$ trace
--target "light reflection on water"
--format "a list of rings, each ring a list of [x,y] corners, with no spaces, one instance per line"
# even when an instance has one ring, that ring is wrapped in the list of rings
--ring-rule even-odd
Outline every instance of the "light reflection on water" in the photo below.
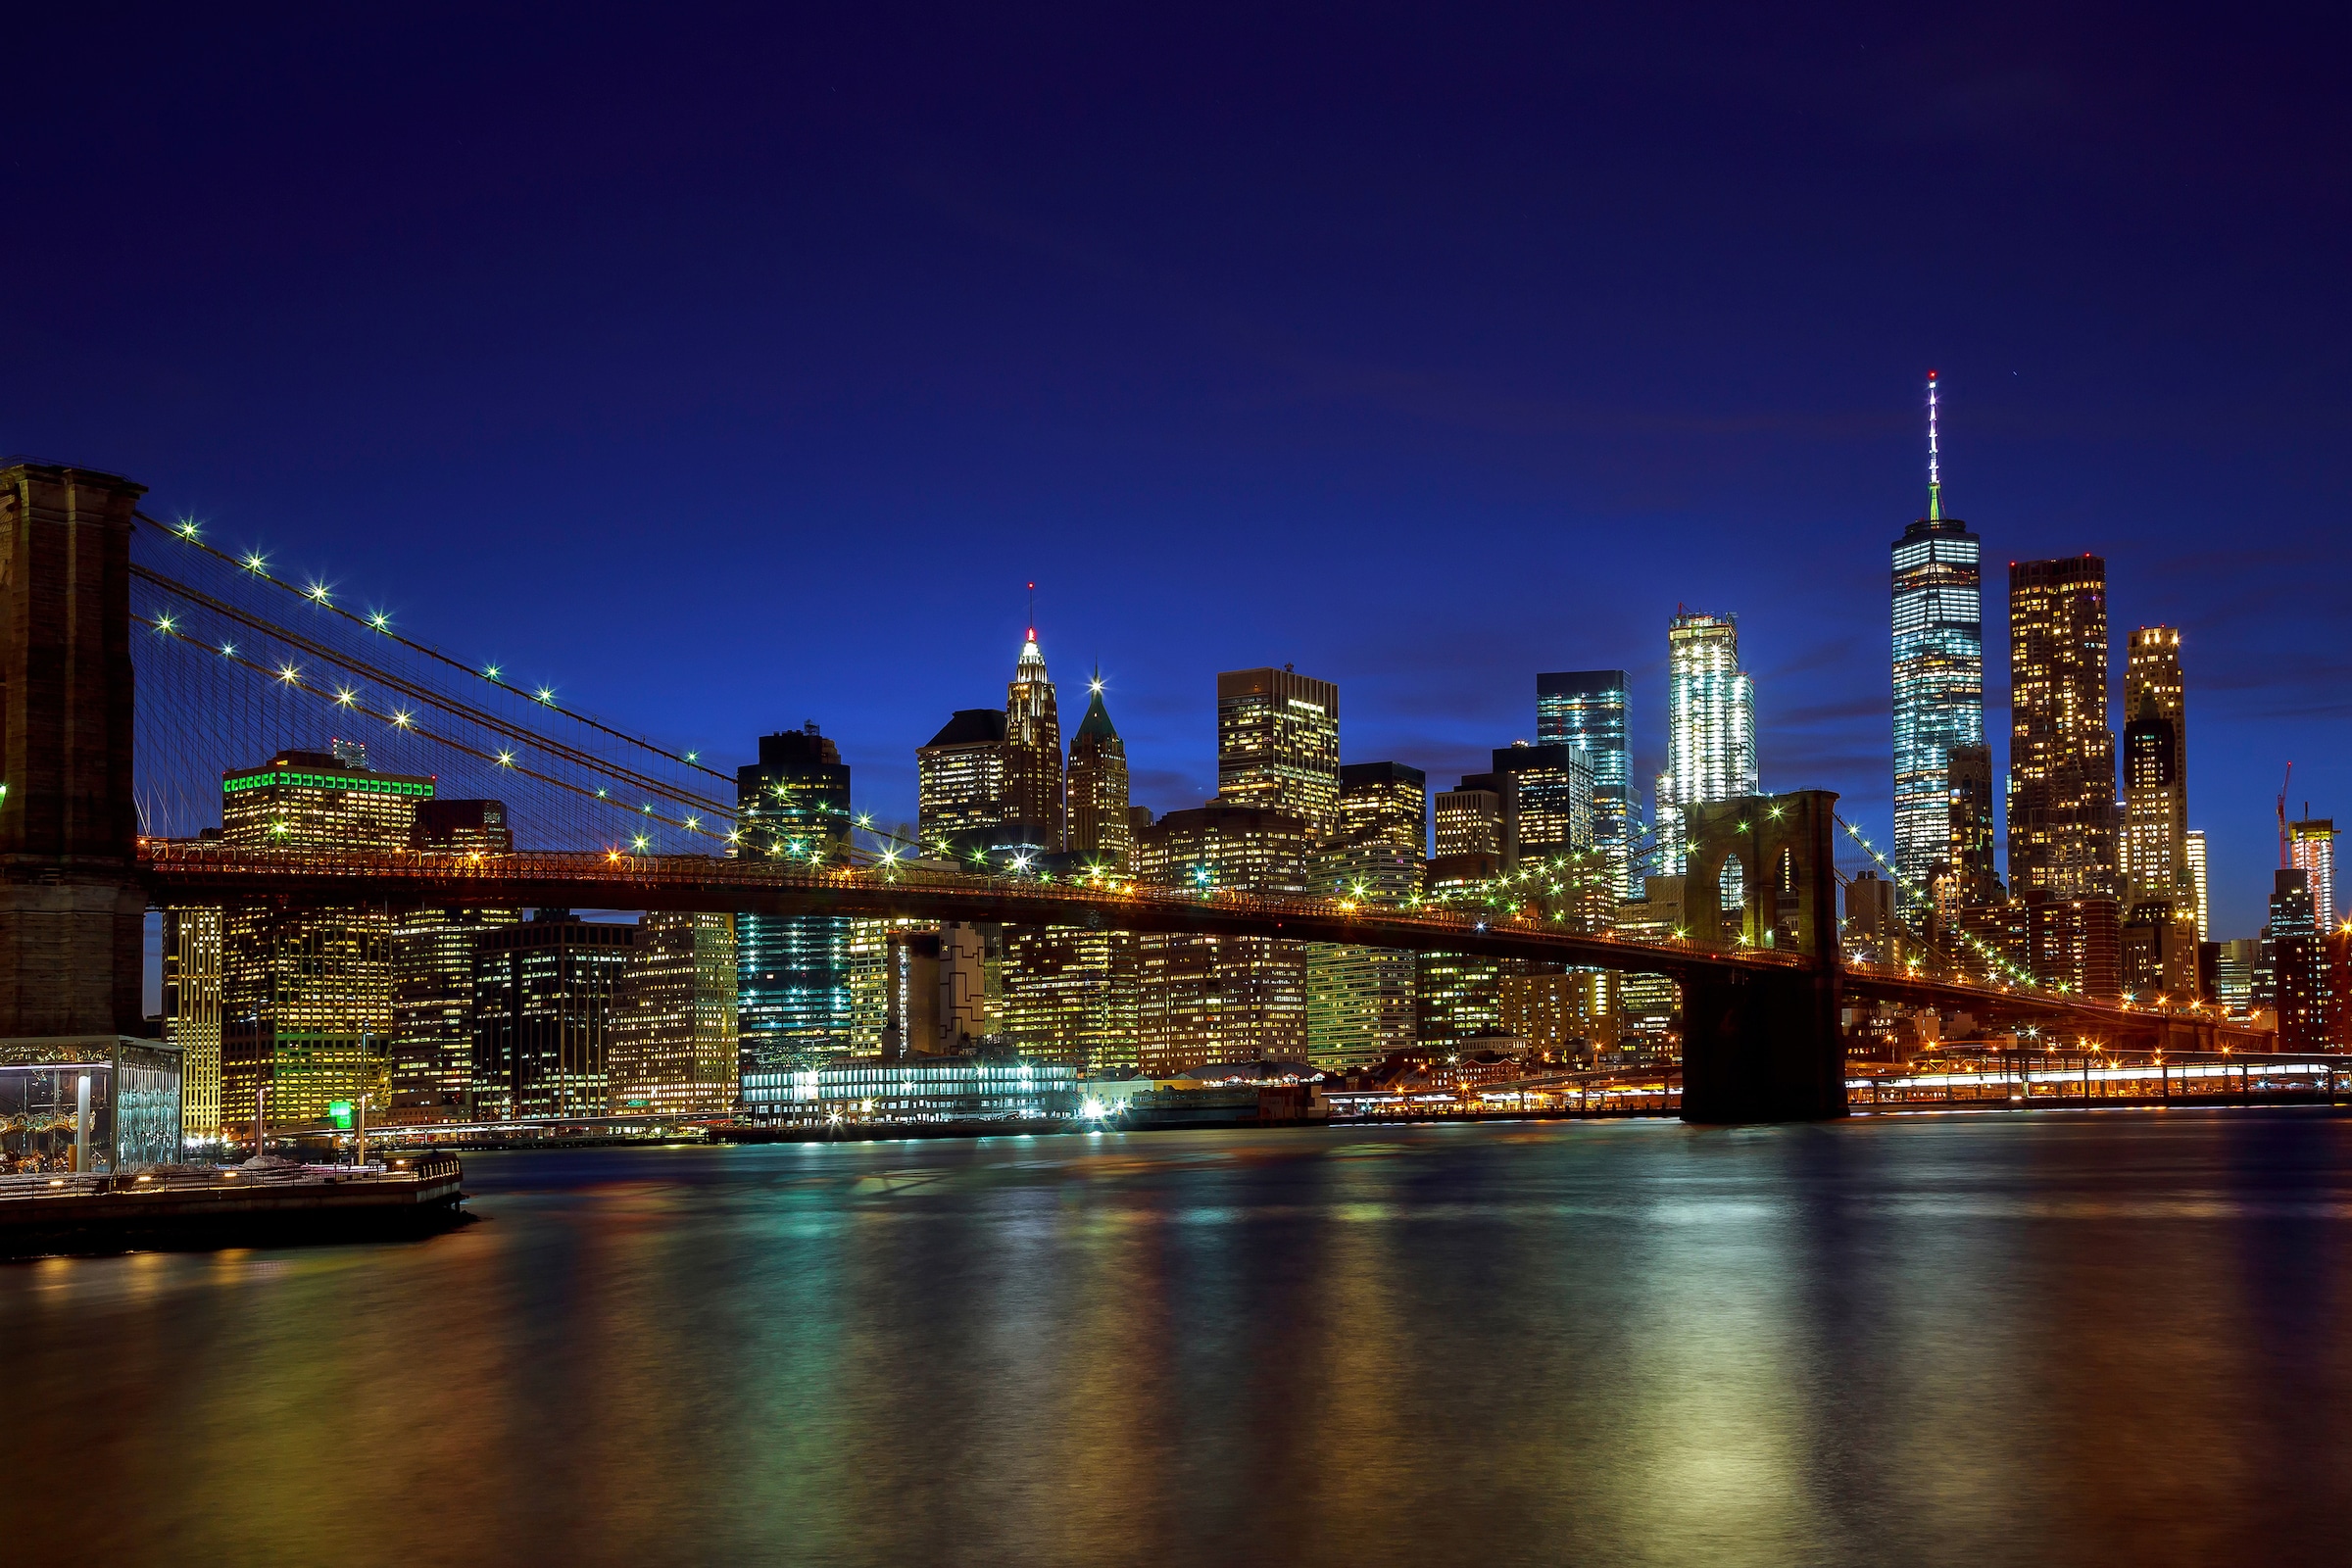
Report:
[[[351,1561],[1232,1562],[1941,1563],[2338,1560],[2346,1483],[2352,1120],[2260,1112],[1942,1117],[1730,1133],[1661,1123],[1237,1133],[483,1156],[467,1162],[479,1225],[421,1245],[30,1263],[0,1268],[0,1330],[14,1392],[0,1521],[26,1559]]]

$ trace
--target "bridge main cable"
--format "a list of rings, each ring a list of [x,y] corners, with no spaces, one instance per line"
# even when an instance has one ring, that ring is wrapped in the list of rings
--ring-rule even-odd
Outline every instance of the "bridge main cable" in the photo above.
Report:
[[[326,663],[352,671],[401,695],[539,750],[573,765],[687,807],[700,808],[722,819],[733,817],[735,808],[617,762],[609,762],[572,745],[508,719],[472,703],[411,679],[360,656],[337,649],[154,569],[134,563],[131,574],[171,594],[176,594],[225,619],[291,646]],[[620,733],[563,709],[564,715],[610,734]],[[648,743],[631,742],[665,759],[671,755]],[[710,777],[725,777],[696,763],[683,763]]]
[[[243,573],[264,581],[299,599],[474,680],[483,681],[504,692],[527,696],[431,646],[416,641],[391,629],[388,620],[362,616],[337,605],[322,591],[306,591],[264,570],[254,560],[240,560],[206,543],[195,533],[193,523],[174,527],[139,512],[132,515],[175,543],[190,547]],[[728,786],[735,782],[730,775],[703,764],[697,757],[675,753],[573,709],[555,709],[568,718],[626,745],[636,747]],[[133,564],[134,572],[160,585],[184,590],[184,583]],[[275,632],[275,622],[261,622],[261,628]],[[731,813],[732,806],[720,808]]]

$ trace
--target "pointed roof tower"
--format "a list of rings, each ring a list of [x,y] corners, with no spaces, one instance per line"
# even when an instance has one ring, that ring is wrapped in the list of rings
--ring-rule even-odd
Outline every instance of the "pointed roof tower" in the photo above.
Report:
[[[1073,736],[1114,740],[1120,738],[1109,717],[1102,698],[1103,686],[1098,667],[1089,682],[1090,701],[1081,722]]]
[[[1048,678],[1045,663],[1035,628],[1034,604],[1034,581],[1027,584],[1029,592],[1029,611],[1026,639],[1016,662],[1015,681],[1043,681]]]

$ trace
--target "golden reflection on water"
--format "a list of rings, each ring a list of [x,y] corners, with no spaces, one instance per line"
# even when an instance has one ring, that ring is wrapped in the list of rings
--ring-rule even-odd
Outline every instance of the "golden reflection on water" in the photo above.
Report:
[[[2326,1560],[2346,1493],[2352,1121],[2261,1114],[1930,1119],[1729,1133],[1663,1124],[1214,1133],[479,1158],[468,1171],[482,1222],[423,1245],[34,1262],[0,1271],[0,1321],[19,1410],[6,1452],[5,1536],[27,1560],[465,1562],[1513,1562],[1677,1563]]]

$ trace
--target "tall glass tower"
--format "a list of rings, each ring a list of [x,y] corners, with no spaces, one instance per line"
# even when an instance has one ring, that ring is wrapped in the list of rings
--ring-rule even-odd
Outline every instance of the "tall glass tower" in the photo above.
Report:
[[[1756,794],[1759,788],[1755,744],[1754,689],[1752,678],[1740,668],[1736,618],[1680,611],[1669,624],[1668,767],[1657,780],[1657,817],[1661,873],[1679,875],[1685,871],[1686,851],[1683,830],[1688,806]]]
[[[1892,547],[1892,642],[1894,830],[1897,871],[1914,889],[1927,889],[1933,866],[1951,858],[1949,755],[1955,748],[1984,746],[1981,577],[1981,542],[1962,521],[1942,514],[1937,449],[1936,373],[1929,372],[1929,500],[1927,516],[1911,523]]]
[[[1568,745],[1585,751],[1592,775],[1592,843],[1611,864],[1618,898],[1640,898],[1642,889],[1633,855],[1637,830],[1628,735],[1628,680],[1623,669],[1538,673],[1537,739],[1540,746]]]
[[[779,1071],[850,1049],[849,943],[852,920],[840,916],[744,914],[737,921],[739,1053],[743,1071]],[[847,849],[850,836],[850,768],[840,761],[837,747],[810,722],[803,729],[760,738],[760,761],[738,768],[738,830],[733,853],[815,864],[835,858]]]

